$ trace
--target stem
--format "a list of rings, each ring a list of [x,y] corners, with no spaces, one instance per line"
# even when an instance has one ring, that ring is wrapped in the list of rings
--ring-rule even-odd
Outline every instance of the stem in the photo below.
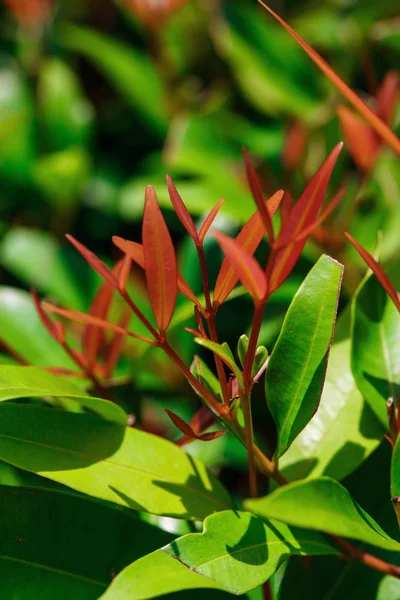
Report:
[[[267,300],[255,307],[248,348],[245,361],[243,375],[245,386],[245,394],[248,396],[250,392],[252,379],[252,372],[259,334],[261,327],[267,301]]]
[[[240,397],[244,419],[244,430],[248,461],[249,481],[250,494],[252,498],[257,498],[257,481],[253,445],[253,428],[251,406],[251,397],[250,393],[247,395],[241,392]]]
[[[207,314],[207,321],[210,337],[213,342],[218,343],[218,338],[215,320],[215,315],[211,301],[207,267],[203,245],[199,244],[196,244],[200,264]],[[218,377],[221,387],[224,403],[229,404],[228,388],[225,370],[223,363],[220,357],[214,354],[214,358]]]
[[[155,339],[156,341],[160,341],[160,335],[145,316],[140,310],[135,303],[130,297],[128,293],[124,290],[119,289],[119,293],[129,306],[133,312],[142,322],[151,334]]]
[[[380,572],[400,579],[400,567],[389,563],[354,546],[341,538],[337,536],[332,535],[330,536],[343,551],[346,557],[350,560],[354,560]]]

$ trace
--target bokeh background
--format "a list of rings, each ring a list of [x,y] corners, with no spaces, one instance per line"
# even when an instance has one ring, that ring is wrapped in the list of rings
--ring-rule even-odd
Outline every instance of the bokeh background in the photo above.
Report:
[[[68,231],[111,264],[119,255],[110,238],[116,234],[139,242],[145,185],[154,185],[179,252],[181,270],[195,291],[202,291],[194,250],[172,210],[165,187],[165,174],[169,172],[192,214],[200,221],[222,196],[226,199],[217,224],[233,235],[255,209],[247,187],[241,153],[243,145],[250,150],[267,198],[280,187],[290,191],[295,199],[332,148],[344,135],[336,112],[343,99],[287,34],[254,0],[4,0],[0,1],[0,336],[4,352],[10,344],[25,362],[57,367],[58,351],[37,320],[27,291],[33,285],[41,294],[70,308],[87,309],[99,281],[64,239]],[[288,306],[300,282],[320,254],[325,251],[346,264],[338,338],[348,332],[348,300],[366,269],[343,235],[346,229],[372,253],[380,240],[380,256],[396,283],[395,263],[400,248],[399,161],[384,146],[364,165],[347,144],[333,175],[329,198],[343,185],[347,192],[341,205],[312,236],[293,274],[270,303],[260,341],[272,348]],[[400,22],[398,0],[283,0],[270,3],[373,108],[384,78],[395,80],[400,54]],[[177,434],[161,409],[165,406],[189,419],[197,403],[177,373],[159,354],[131,344],[119,369],[120,377],[130,375],[129,387],[120,386],[120,393],[145,429],[172,436]],[[248,299],[238,296],[219,312],[220,338],[233,344],[250,327],[252,308]],[[245,466],[244,451],[223,441],[204,445],[198,451],[205,460]],[[192,337],[181,329],[192,310],[181,300],[174,330],[174,342],[188,362],[195,351]],[[215,274],[221,257],[212,238],[206,243],[210,272]],[[145,312],[149,308],[141,272],[134,273],[136,292]],[[399,109],[392,101],[390,123],[399,133]],[[2,362],[13,360],[3,352]]]

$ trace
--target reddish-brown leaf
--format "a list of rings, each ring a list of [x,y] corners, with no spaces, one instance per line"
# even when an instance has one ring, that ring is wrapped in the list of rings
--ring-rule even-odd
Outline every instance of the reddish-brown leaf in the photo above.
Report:
[[[203,243],[206,235],[218,214],[220,209],[224,203],[224,199],[222,197],[219,201],[206,217],[200,229],[199,235],[199,239],[201,244]]]
[[[247,179],[252,195],[265,227],[270,245],[274,242],[274,232],[270,215],[265,203],[261,186],[259,179],[250,159],[247,149],[243,148],[243,153],[246,169]]]
[[[361,170],[365,171],[369,171],[374,165],[381,142],[369,125],[356,114],[343,105],[338,107],[337,112],[340,123],[346,142],[347,146],[354,161]]]
[[[379,264],[370,253],[361,246],[350,234],[346,232],[346,236],[356,249],[365,262],[372,271],[377,279],[385,290],[394,303],[397,309],[400,311],[400,299],[398,294],[388,276]]]
[[[255,304],[257,305],[261,304],[265,297],[267,292],[267,284],[265,274],[254,257],[243,248],[238,241],[230,237],[219,231],[215,231],[214,236],[222,248],[226,256],[231,263],[238,277],[246,289],[252,297]]]
[[[42,302],[42,306],[45,311],[64,317],[70,320],[85,324],[88,324],[97,327],[115,332],[124,335],[129,335],[130,333],[128,330],[124,329],[113,323],[109,322],[102,318],[78,311],[70,309],[64,309],[47,302]]]
[[[139,243],[123,239],[117,236],[112,236],[113,243],[122,251],[126,254],[137,264],[144,269],[144,255],[143,246]],[[177,283],[179,292],[191,301],[204,313],[204,309],[187,282],[179,272]]]
[[[142,231],[145,270],[149,297],[155,319],[161,334],[165,333],[171,321],[176,303],[177,291],[177,268],[175,252],[171,237],[160,209],[155,191],[152,186],[147,186],[146,193]]]
[[[281,232],[285,227],[287,222],[288,218],[291,212],[293,203],[293,199],[291,194],[289,191],[285,191],[282,201],[280,205]]]
[[[44,310],[41,302],[35,289],[31,289],[31,293],[37,312],[42,323],[48,332],[55,340],[61,344],[63,344],[65,340],[66,333],[64,328],[61,323],[51,320],[47,314]]]
[[[96,326],[92,325],[88,325],[85,329],[82,338],[82,350],[88,365],[92,365],[95,364],[99,350],[103,342],[104,334],[103,330]],[[94,298],[89,310],[89,314],[102,319],[106,319],[112,299],[114,288],[108,282],[104,282]]]
[[[316,219],[327,189],[330,178],[343,144],[339,143],[333,150],[318,171],[311,180],[296,204],[295,204],[287,218],[285,225],[278,237],[276,246],[281,249],[273,253],[273,266],[268,265],[268,272],[271,270],[269,289],[271,293],[277,289],[284,281],[290,273],[297,261],[305,245],[307,238],[296,241],[296,238],[307,228],[314,223]]]
[[[183,433],[187,436],[190,437],[195,438],[197,437],[190,426],[182,419],[177,415],[165,407],[164,410],[176,427]]]
[[[207,433],[197,436],[197,439],[205,442],[210,441],[217,439],[227,433],[228,430],[219,430],[221,431],[216,431]]]
[[[99,275],[107,281],[115,288],[118,286],[118,280],[109,268],[92,252],[79,242],[71,235],[67,234],[66,237],[69,240],[88,263]]]
[[[186,207],[173,182],[170,176],[168,174],[166,177],[169,195],[175,211],[180,221],[188,233],[192,238],[197,245],[199,242],[199,237],[194,223]]]
[[[376,112],[381,119],[387,123],[390,124],[393,118],[400,91],[400,74],[395,71],[390,71],[386,76],[376,95]]]
[[[311,47],[276,13],[262,0],[257,0],[289,33],[305,51],[313,61],[338,90],[347,100],[365,119],[382,139],[398,154],[400,154],[400,140],[394,133],[359,97],[333,70],[323,58]]]
[[[110,341],[104,359],[104,376],[107,378],[111,377],[120,357],[122,351],[124,340],[124,335],[115,332]],[[131,311],[129,307],[126,307],[118,323],[119,328],[126,329],[131,319]]]
[[[254,254],[260,243],[265,233],[265,225],[261,218],[258,209],[247,222],[242,229],[236,238],[237,243],[250,254]],[[224,257],[217,279],[214,291],[213,300],[215,310],[225,301],[236,285],[239,280],[237,273],[228,259]],[[271,219],[276,211],[283,197],[283,191],[279,189],[266,203],[267,208]]]
[[[301,163],[304,158],[304,153],[307,141],[308,132],[305,126],[299,121],[294,121],[289,127],[285,137],[285,141],[282,156],[282,164],[286,169],[291,171],[297,168]]]
[[[129,255],[125,255],[124,259],[123,259],[120,271],[118,278],[119,289],[122,291],[125,291],[129,278],[132,264],[132,260]]]

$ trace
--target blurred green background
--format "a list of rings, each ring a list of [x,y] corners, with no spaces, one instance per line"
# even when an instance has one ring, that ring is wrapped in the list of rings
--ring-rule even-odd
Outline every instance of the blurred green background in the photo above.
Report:
[[[284,30],[253,0],[128,0],[3,0],[0,5],[0,336],[5,348],[11,344],[27,363],[60,366],[60,353],[38,322],[26,291],[31,287],[70,308],[87,309],[99,281],[63,237],[68,231],[107,261],[119,258],[110,236],[119,235],[139,242],[145,185],[154,185],[179,252],[181,271],[197,293],[202,290],[194,250],[172,210],[166,191],[165,174],[169,172],[192,214],[200,221],[222,196],[226,199],[217,224],[233,235],[255,209],[247,187],[241,154],[244,145],[252,154],[267,197],[280,188],[290,190],[295,200],[342,134],[335,110],[343,100]],[[346,303],[365,269],[356,252],[345,243],[344,230],[348,230],[369,250],[374,252],[381,231],[380,254],[389,270],[400,253],[399,161],[384,147],[372,171],[361,173],[345,148],[333,175],[330,197],[342,184],[348,189],[342,205],[313,236],[292,276],[271,301],[260,341],[272,348],[293,293],[323,250],[346,264],[341,310],[345,313],[338,334],[347,337]],[[270,1],[271,6],[329,61],[333,67],[371,106],[383,78],[399,64],[400,38],[398,0]],[[136,393],[131,410],[135,413],[142,397],[141,418],[149,430],[173,430],[161,408],[166,406],[189,418],[193,412],[193,398],[185,404],[176,399],[188,392],[183,382],[158,353],[131,346],[127,360],[119,367],[121,375],[132,374]],[[251,301],[240,297],[228,303],[219,313],[220,338],[233,344],[251,326]],[[175,343],[188,362],[195,351],[192,337],[180,328],[193,311],[181,299],[176,321]],[[212,240],[206,242],[210,271],[215,276],[221,255]],[[134,272],[136,291],[144,311],[148,310],[142,274]],[[399,133],[399,109],[392,124]]]

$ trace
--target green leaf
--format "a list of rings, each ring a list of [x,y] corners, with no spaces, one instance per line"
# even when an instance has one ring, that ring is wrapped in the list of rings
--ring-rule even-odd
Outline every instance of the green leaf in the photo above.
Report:
[[[368,274],[358,289],[353,299],[352,310],[352,358],[351,362],[353,374],[358,388],[384,426],[388,428],[388,421],[386,409],[386,403],[389,397],[397,398],[400,378],[400,315],[393,303],[374,276]]]
[[[391,470],[391,494],[393,498],[400,497],[400,436],[398,436],[393,453],[392,457]],[[397,503],[395,507],[399,518],[400,516],[400,507]],[[400,517],[398,522],[400,523]]]
[[[3,266],[13,274],[29,285],[46,294],[52,295],[65,305],[81,310],[86,309],[86,290],[81,288],[80,283],[76,275],[75,265],[69,261],[69,247],[60,245],[52,235],[43,231],[24,228],[11,229],[3,239],[0,246],[0,260]]]
[[[60,346],[48,333],[41,322],[35,309],[31,296],[26,292],[9,287],[0,287],[0,339],[9,347],[13,349],[28,362],[36,365],[50,367],[61,367],[69,369],[75,369],[76,365]]]
[[[194,341],[201,346],[207,348],[212,352],[220,357],[227,365],[232,371],[236,377],[238,381],[239,385],[243,387],[243,378],[242,373],[240,369],[236,363],[231,350],[226,342],[219,344],[203,338],[196,337]]]
[[[242,334],[239,339],[238,342],[237,348],[237,352],[242,368],[244,368],[246,357],[248,350],[249,339],[247,335],[246,334]]]
[[[334,329],[343,269],[343,266],[324,254],[309,273],[296,294],[288,310],[280,335],[271,355],[266,374],[266,400],[278,431],[278,442],[276,452],[278,458],[284,453],[310,420],[318,406],[324,382],[329,351]]]
[[[41,63],[37,88],[39,116],[44,136],[50,143],[53,150],[63,150],[70,146],[81,145],[86,145],[92,135],[94,111],[91,105],[83,94],[79,80],[73,70],[64,62],[60,58],[51,57],[46,59]]]
[[[222,401],[222,395],[220,383],[216,376],[206,364],[199,356],[195,355],[191,367],[191,371],[198,381],[200,381],[204,387],[205,387],[217,398]]]
[[[385,430],[356,387],[350,366],[350,340],[345,340],[332,346],[327,371],[325,384],[317,412],[279,461],[279,468],[289,480],[325,475],[339,480],[345,477],[358,467],[379,444]]]
[[[53,600],[55,596],[61,600],[75,598],[82,600],[97,600],[116,574],[133,561],[157,547],[170,541],[172,536],[138,519],[132,512],[67,493],[40,489],[0,486],[0,510],[3,517],[0,524],[1,551],[0,556],[0,572],[2,576],[2,598]]]
[[[320,531],[342,537],[350,538],[388,550],[400,551],[400,543],[388,536],[370,515],[361,508],[345,488],[331,478],[323,477],[289,484],[273,492],[268,496],[255,500],[249,500],[245,501],[245,507],[261,517],[268,519],[277,519],[288,524],[308,529]]]
[[[120,424],[125,425],[127,421],[127,414],[115,403],[99,398],[92,397],[84,392],[78,387],[69,381],[59,376],[54,375],[38,367],[14,366],[0,366],[0,401],[22,398],[38,397],[43,398],[47,397],[60,398],[71,398],[78,401],[80,405],[96,413],[106,419]]]
[[[203,534],[189,534],[177,539],[162,550],[193,570],[236,594],[243,594],[261,584],[271,576],[285,559],[292,554],[308,555],[317,554],[338,554],[333,544],[318,534],[295,529],[276,521],[265,522],[246,512],[223,511],[206,519]]]
[[[208,472],[203,464],[189,456],[179,447],[159,437],[131,428],[126,428],[91,414],[77,414],[39,406],[0,403],[0,459],[13,465],[56,481],[80,492],[138,510],[172,517],[203,520],[210,513],[232,507],[232,502],[222,485]]]
[[[105,76],[111,84],[140,115],[155,132],[164,135],[167,129],[168,121],[163,89],[157,74],[150,59],[131,45],[127,46],[114,38],[108,37],[94,30],[77,26],[67,25],[60,32],[60,38],[62,42],[69,50],[81,53],[97,67]]]
[[[161,550],[158,550],[141,558],[126,568],[115,578],[105,593],[101,596],[101,600],[145,600],[185,590],[207,589],[207,591],[200,594],[207,594],[207,598],[214,599],[213,589],[219,590],[224,589],[213,581],[191,570]],[[222,591],[216,598],[225,597]]]

